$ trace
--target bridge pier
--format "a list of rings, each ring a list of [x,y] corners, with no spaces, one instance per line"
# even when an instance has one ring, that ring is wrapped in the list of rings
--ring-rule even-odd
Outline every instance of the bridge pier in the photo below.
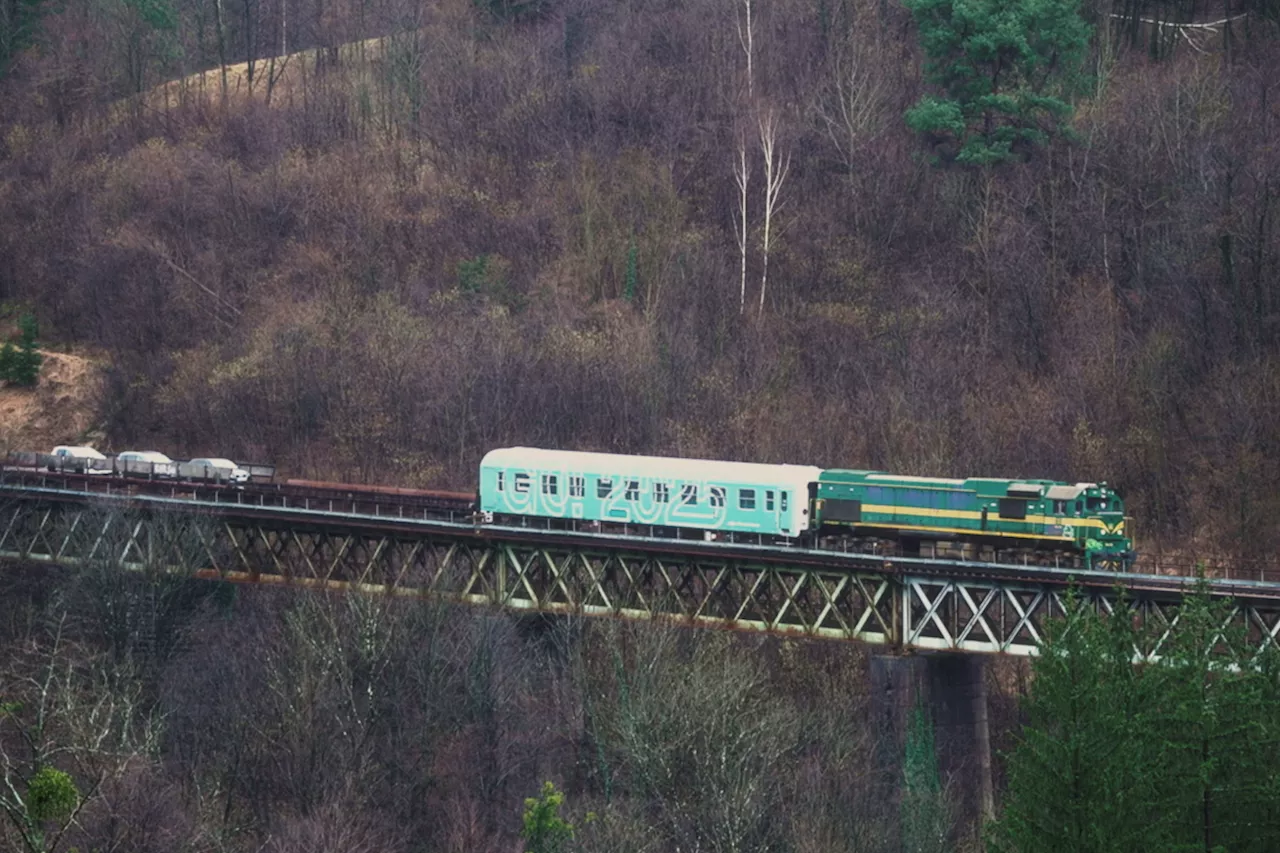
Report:
[[[980,655],[942,654],[907,655],[873,655],[870,666],[871,710],[876,738],[878,770],[896,805],[902,788],[905,750],[912,712],[918,702],[925,708],[933,725],[939,776],[958,812],[957,818],[974,826],[976,836],[984,822],[994,816],[994,802],[987,702],[985,658]]]

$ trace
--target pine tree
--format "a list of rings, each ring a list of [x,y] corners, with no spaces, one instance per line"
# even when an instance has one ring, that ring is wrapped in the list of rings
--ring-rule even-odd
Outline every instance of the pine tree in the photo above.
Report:
[[[4,382],[13,381],[13,377],[14,365],[18,357],[18,352],[11,342],[6,341],[0,349],[0,382]]]
[[[6,367],[0,371],[0,378],[4,378],[18,385],[26,387],[34,386],[38,380],[40,367],[44,357],[36,350],[36,341],[38,328],[34,315],[26,314],[20,320],[21,337],[19,347],[14,351],[10,345],[6,344],[6,354],[0,358],[0,363]]]
[[[1200,850],[1262,851],[1280,849],[1280,801],[1276,800],[1275,761],[1280,748],[1280,732],[1275,727],[1276,681],[1272,654],[1259,661],[1251,658],[1242,628],[1233,628],[1227,604],[1213,602],[1202,579],[1198,589],[1184,598],[1168,648],[1152,675],[1158,682],[1158,699],[1148,717],[1151,731],[1159,733],[1159,751],[1151,763],[1159,795],[1155,805],[1170,821],[1169,849]]]
[[[1151,796],[1146,776],[1148,740],[1143,736],[1143,710],[1147,706],[1146,683],[1141,670],[1133,666],[1136,632],[1126,608],[1105,619],[1090,611],[1086,604],[1072,596],[1068,599],[1066,619],[1051,625],[1040,656],[1033,662],[1034,682],[1025,703],[1026,722],[1017,747],[1008,759],[1009,781],[1004,812],[991,831],[991,850],[1007,853],[1089,853],[1093,851],[1136,851],[1165,849],[1153,842],[1146,817]]]
[[[941,95],[927,95],[906,113],[907,124],[914,130],[951,144],[945,158],[976,165],[992,164],[1018,157],[1064,129],[1072,109],[1063,96],[1085,57],[1090,29],[1080,15],[1077,0],[905,0],[918,25],[922,47],[928,58],[925,71],[927,80],[942,90]]]
[[[1009,759],[1009,784],[1005,811],[992,829],[992,850],[1022,853],[1037,851],[1267,851],[1280,849],[1280,780],[1274,768],[1280,763],[1280,658],[1274,648],[1254,655],[1241,628],[1233,628],[1228,605],[1214,602],[1202,580],[1198,589],[1186,596],[1155,663],[1133,665],[1135,649],[1146,648],[1124,607],[1103,619],[1072,603],[1069,623],[1054,626],[1034,666],[1035,680],[1026,703],[1027,721],[1019,745]]]

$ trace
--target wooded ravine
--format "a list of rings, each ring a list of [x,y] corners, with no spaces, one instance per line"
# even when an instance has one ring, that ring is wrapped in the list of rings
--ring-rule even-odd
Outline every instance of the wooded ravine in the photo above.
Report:
[[[272,463],[287,476],[470,490],[485,451],[515,445],[878,469],[904,474],[1107,481],[1124,495],[1143,552],[1258,560],[1280,544],[1280,146],[1280,9],[1274,0],[1223,3],[889,0],[0,0],[0,326],[34,315],[44,344],[89,357],[107,373],[90,434],[99,446]],[[41,754],[13,779],[58,766],[94,789],[72,832],[28,849],[402,851],[508,849],[517,846],[521,803],[551,777],[565,792],[582,850],[879,850],[902,841],[898,812],[882,810],[900,780],[872,779],[875,747],[857,721],[864,695],[864,651],[487,615],[133,580],[93,575],[6,577],[2,635],[7,650],[0,745],[14,757],[38,695],[65,697],[41,744],[98,743],[100,751]],[[1019,665],[992,677],[996,747],[1009,746]],[[974,826],[959,822],[948,843],[973,843]],[[48,782],[47,815],[58,813],[58,778]]]

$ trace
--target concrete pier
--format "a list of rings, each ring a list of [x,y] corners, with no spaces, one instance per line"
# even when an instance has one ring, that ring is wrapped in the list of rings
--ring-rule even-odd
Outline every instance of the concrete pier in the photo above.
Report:
[[[959,823],[972,825],[976,836],[984,822],[994,815],[994,803],[984,658],[976,655],[940,654],[875,655],[871,660],[870,675],[872,724],[877,738],[877,763],[894,809],[900,800],[906,739],[912,712],[918,702],[922,704],[933,724],[940,779],[956,810]]]

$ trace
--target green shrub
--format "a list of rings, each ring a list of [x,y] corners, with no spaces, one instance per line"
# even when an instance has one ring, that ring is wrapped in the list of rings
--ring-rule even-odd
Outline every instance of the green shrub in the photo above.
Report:
[[[564,794],[557,791],[553,783],[548,781],[544,785],[539,797],[525,799],[525,806],[522,835],[526,842],[526,853],[557,853],[565,848],[566,843],[574,837],[574,826],[559,816],[559,809],[563,802]]]
[[[49,767],[43,767],[29,780],[27,801],[28,813],[31,819],[38,823],[50,820],[61,821],[69,817],[79,802],[80,794],[70,775],[62,771]]]
[[[21,339],[17,349],[8,341],[0,350],[0,379],[24,387],[32,387],[37,383],[43,356],[37,351],[36,344],[38,325],[33,315],[27,314],[20,319]]]

